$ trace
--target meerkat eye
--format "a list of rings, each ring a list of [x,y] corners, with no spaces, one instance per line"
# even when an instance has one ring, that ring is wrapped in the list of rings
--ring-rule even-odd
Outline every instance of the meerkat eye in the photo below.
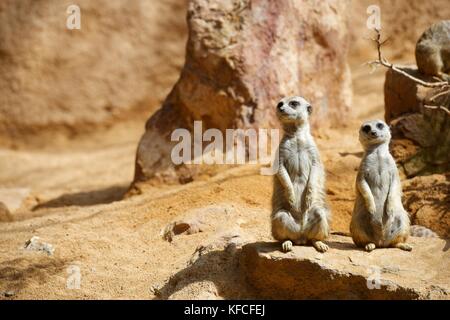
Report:
[[[370,125],[365,125],[362,127],[362,131],[366,133],[370,132],[371,130],[371,129]]]
[[[289,102],[289,106],[295,108],[299,106],[301,104],[297,101],[294,100]]]
[[[382,130],[384,127],[385,126],[381,123],[377,123],[376,127],[380,130]]]
[[[308,114],[311,114],[313,109],[311,105],[309,105],[308,104],[307,109]]]

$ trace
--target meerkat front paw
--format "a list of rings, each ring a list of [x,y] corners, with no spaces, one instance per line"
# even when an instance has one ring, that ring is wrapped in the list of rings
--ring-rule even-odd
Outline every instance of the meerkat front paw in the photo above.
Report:
[[[296,204],[296,200],[295,193],[293,191],[289,191],[287,194],[287,199],[289,204],[291,208],[294,208]]]
[[[371,214],[375,214],[376,210],[376,206],[375,203],[372,202],[367,205],[367,209],[370,215]]]
[[[315,249],[320,252],[323,253],[327,251],[328,251],[329,248],[328,245],[327,245],[321,241],[313,241],[312,243]]]
[[[373,251],[376,247],[377,246],[373,243],[370,243],[366,245],[365,248],[366,251],[369,252]]]
[[[406,243],[399,243],[395,245],[395,247],[405,251],[412,251],[412,246]]]
[[[283,252],[287,252],[292,251],[293,244],[292,243],[290,240],[287,240],[282,243],[282,248]]]
[[[392,204],[390,203],[389,202],[386,206],[386,213],[388,216],[392,216],[394,213],[394,208]]]

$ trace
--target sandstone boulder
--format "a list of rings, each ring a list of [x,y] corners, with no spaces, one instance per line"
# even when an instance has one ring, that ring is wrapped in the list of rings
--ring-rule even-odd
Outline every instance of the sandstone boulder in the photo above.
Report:
[[[281,253],[279,244],[266,242],[254,243],[243,246],[240,261],[240,268],[248,284],[253,287],[259,298],[268,299],[450,299],[450,270],[448,266],[450,262],[449,241],[430,238],[411,238],[410,242],[414,247],[412,252],[407,252],[396,249],[378,249],[370,253],[356,248],[349,237],[337,236],[332,236],[329,242],[330,250],[324,254],[320,254],[311,247],[303,247],[295,246],[291,253]]]
[[[441,173],[448,172],[450,161],[450,130],[448,114],[444,110],[426,108],[425,105],[434,107],[440,105],[446,107],[450,106],[450,94],[444,94],[432,100],[438,94],[440,89],[423,87],[412,80],[392,70],[387,70],[384,89],[385,101],[385,120],[391,124],[393,137],[391,146],[391,150],[399,165],[402,172],[408,177],[433,173]],[[431,82],[436,81],[430,77],[420,74],[416,67],[402,67],[404,71],[422,80]]]
[[[8,222],[12,221],[12,217],[10,212],[7,206],[2,202],[0,202],[0,222]]]
[[[139,144],[136,159],[135,183],[156,179],[168,182],[182,182],[191,181],[197,167],[171,164],[170,155],[172,149],[171,134],[174,129],[183,127],[193,132],[193,120],[202,121],[203,129],[216,128],[223,132],[227,128],[269,128],[278,126],[274,111],[275,103],[283,96],[297,94],[307,97],[316,108],[312,119],[314,124],[338,121],[346,116],[351,98],[351,81],[346,59],[348,44],[347,16],[349,7],[349,1],[319,1],[297,0],[293,1],[205,0],[194,0],[189,3],[188,16],[189,37],[186,52],[185,64],[178,81],[159,110],[147,122],[146,131]]]
[[[22,209],[26,206],[26,202],[30,199],[31,190],[28,188],[0,188],[0,222],[8,222],[14,220],[14,213]]]
[[[54,133],[61,133],[67,137],[111,125],[118,121],[142,115],[161,103],[176,79],[183,62],[183,52],[186,36],[185,18],[186,0],[149,1],[145,0],[115,1],[98,0],[61,1],[5,0],[0,2],[0,99],[0,144],[38,143],[45,137],[55,141]],[[80,7],[81,29],[68,30],[66,24],[68,7],[74,4]]]

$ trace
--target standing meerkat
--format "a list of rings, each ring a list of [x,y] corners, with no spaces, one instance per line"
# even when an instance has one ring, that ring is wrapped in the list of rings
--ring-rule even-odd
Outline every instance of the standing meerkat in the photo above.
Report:
[[[271,220],[273,237],[282,243],[282,249],[286,252],[292,250],[293,243],[298,245],[311,244],[320,252],[328,251],[328,246],[322,242],[329,234],[329,227],[330,213],[326,204],[324,191],[325,175],[317,147],[310,133],[309,117],[312,112],[312,105],[301,97],[295,96],[282,99],[277,105],[276,112],[284,130],[284,135],[279,146],[278,158],[279,164],[278,171],[274,179]]]
[[[410,223],[408,214],[403,207],[401,200],[401,185],[396,164],[389,151],[389,144],[391,137],[390,130],[386,123],[380,120],[364,122],[359,131],[359,139],[365,151],[358,172],[356,182],[356,199],[351,221],[350,230],[354,243],[360,247],[364,247],[366,251],[371,251],[377,247],[394,247],[411,252],[412,247],[405,243],[410,233]]]

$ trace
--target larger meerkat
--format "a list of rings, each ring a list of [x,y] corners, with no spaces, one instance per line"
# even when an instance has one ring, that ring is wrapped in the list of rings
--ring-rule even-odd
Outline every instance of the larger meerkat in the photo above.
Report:
[[[291,251],[293,244],[311,244],[320,252],[328,251],[328,246],[322,242],[329,234],[329,225],[330,213],[325,201],[324,185],[325,181],[325,175],[317,147],[311,134],[308,120],[312,110],[312,105],[300,96],[283,98],[278,104],[276,112],[284,130],[284,135],[279,146],[279,169],[274,179],[271,220],[272,226],[272,234],[275,239],[282,242],[283,251]]]
[[[354,242],[357,246],[364,247],[366,251],[371,251],[377,247],[394,247],[408,251],[412,250],[411,246],[405,243],[410,233],[410,224],[408,213],[404,210],[401,200],[401,185],[396,164],[389,151],[389,144],[391,136],[389,127],[382,120],[374,120],[363,123],[359,131],[359,139],[365,151],[358,172],[356,182],[356,198],[350,228],[350,232]]]
[[[440,77],[442,80],[450,81],[450,20],[445,20],[434,24],[422,34],[417,42],[415,52],[417,66],[420,72],[427,75]]]

